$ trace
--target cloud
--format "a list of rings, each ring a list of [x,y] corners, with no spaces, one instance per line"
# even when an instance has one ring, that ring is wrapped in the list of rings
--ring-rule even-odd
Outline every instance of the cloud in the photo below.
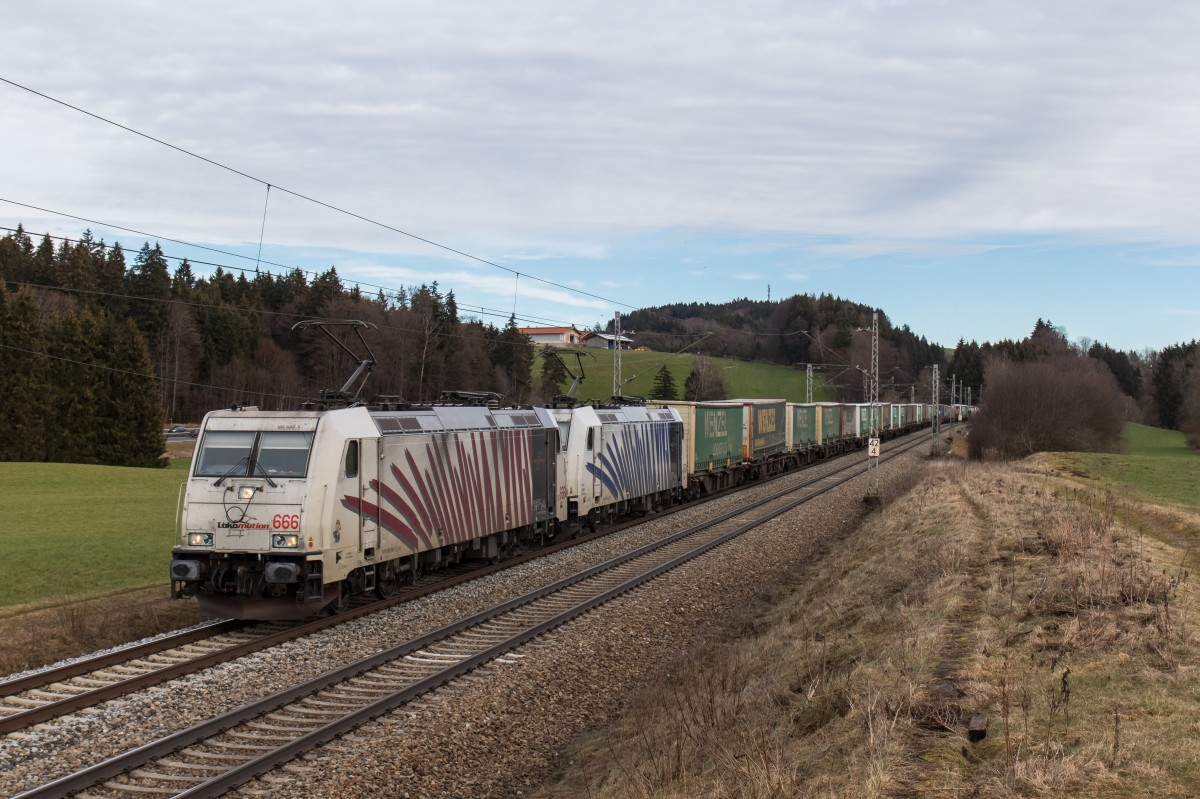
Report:
[[[1192,135],[1200,110],[1186,99],[1200,74],[1192,51],[1199,10],[1179,3],[1143,15],[1116,3],[1099,3],[1082,19],[1071,5],[1047,4],[1015,13],[1010,4],[762,2],[749,11],[715,3],[682,6],[611,3],[562,9],[536,0],[465,6],[420,2],[393,9],[350,2],[335,10],[314,2],[258,4],[251,10],[229,0],[201,7],[171,6],[148,16],[139,4],[66,2],[28,9],[0,34],[12,77],[269,181],[438,240],[541,237],[568,229],[596,240],[596,233],[673,227],[942,238],[995,230],[1058,231],[1117,229],[1195,240],[1189,202],[1200,170]],[[120,210],[131,220],[209,228],[229,240],[254,240],[265,188],[6,87],[8,185],[25,199],[52,181],[57,197]],[[271,214],[267,226],[300,238],[304,227],[332,246],[390,236],[323,209],[309,217],[292,207],[303,220],[293,226]],[[543,260],[539,248],[517,245],[506,258]],[[770,236],[740,245],[759,249],[787,245]]]

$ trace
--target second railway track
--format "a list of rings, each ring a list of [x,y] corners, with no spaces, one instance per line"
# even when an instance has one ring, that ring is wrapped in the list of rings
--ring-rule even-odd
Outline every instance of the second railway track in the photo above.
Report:
[[[61,796],[84,789],[96,796],[150,795],[215,796],[479,666],[688,560],[834,487],[862,471],[859,461],[760,501],[755,509],[741,508],[494,607],[456,623],[142,747],[25,794],[29,797]],[[897,454],[929,440],[921,435],[916,440],[893,450]]]

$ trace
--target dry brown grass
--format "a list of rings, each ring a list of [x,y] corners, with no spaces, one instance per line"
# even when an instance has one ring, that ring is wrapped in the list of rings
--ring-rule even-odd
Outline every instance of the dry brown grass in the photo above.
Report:
[[[1132,510],[1112,493],[1063,487],[1055,478],[1006,466],[945,461],[934,467],[932,476],[782,584],[764,589],[759,603],[731,622],[722,638],[684,655],[665,679],[631,696],[624,719],[579,741],[568,756],[576,764],[538,795],[608,797],[847,797],[1200,796],[1200,683],[1196,671],[1200,647],[1192,630],[1193,580],[1182,565],[1188,552],[1122,523]],[[987,738],[970,744],[965,725],[978,712],[989,716]]]
[[[166,442],[165,448],[165,452],[169,459],[173,460],[182,459],[190,459],[194,454],[196,439],[187,439],[189,440],[170,441]]]
[[[165,585],[148,588],[141,588],[83,600],[67,597],[35,607],[5,608],[0,617],[0,675],[9,674],[196,623],[200,620],[195,603],[170,600]]]

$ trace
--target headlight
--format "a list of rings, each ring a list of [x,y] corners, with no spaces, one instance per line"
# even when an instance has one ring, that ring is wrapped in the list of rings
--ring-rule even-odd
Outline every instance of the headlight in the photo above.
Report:
[[[188,532],[188,546],[195,547],[211,547],[213,544],[213,534],[209,532]]]
[[[297,548],[299,545],[299,538],[298,534],[285,534],[277,533],[272,535],[271,539],[273,548]]]
[[[254,486],[238,486],[238,496],[241,501],[248,501],[253,499],[256,490]]]

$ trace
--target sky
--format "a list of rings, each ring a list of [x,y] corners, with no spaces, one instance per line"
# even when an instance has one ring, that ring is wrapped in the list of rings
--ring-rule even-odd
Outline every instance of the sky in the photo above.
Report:
[[[588,327],[641,306],[827,293],[879,308],[938,344],[1024,337],[1040,317],[1064,328],[1070,340],[1095,339],[1120,349],[1155,349],[1197,337],[1200,307],[1200,5],[1186,2],[934,2],[897,0],[690,2],[358,2],[47,2],[10,10],[0,31],[0,226],[75,238],[84,230],[130,250],[158,240],[167,255],[239,268],[337,270],[344,280],[393,289],[434,281],[455,293],[463,316]],[[35,94],[30,89],[228,167],[213,165]]]

